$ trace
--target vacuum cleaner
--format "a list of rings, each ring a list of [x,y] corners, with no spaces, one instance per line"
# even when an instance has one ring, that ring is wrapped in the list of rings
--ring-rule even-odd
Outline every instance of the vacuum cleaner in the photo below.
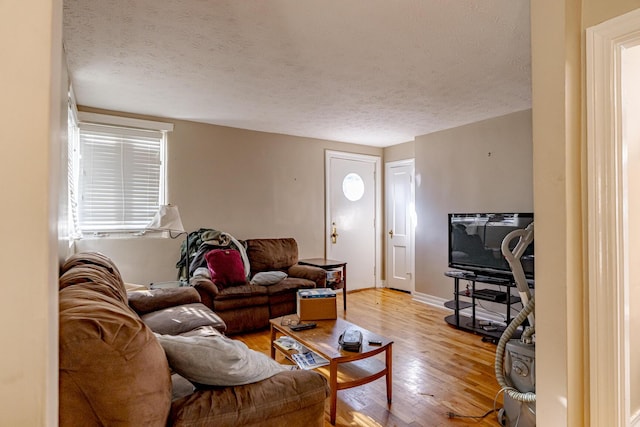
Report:
[[[524,306],[523,310],[515,317],[502,334],[497,346],[494,366],[496,378],[504,393],[504,406],[498,414],[498,421],[505,427],[534,427],[536,423],[535,364],[535,318],[534,314],[535,302],[528,285],[520,259],[533,240],[534,227],[532,222],[527,228],[511,231],[502,241],[501,250],[512,271],[517,289]],[[527,320],[528,324],[519,339],[511,339],[519,326]],[[518,238],[517,242],[511,250],[511,242]]]

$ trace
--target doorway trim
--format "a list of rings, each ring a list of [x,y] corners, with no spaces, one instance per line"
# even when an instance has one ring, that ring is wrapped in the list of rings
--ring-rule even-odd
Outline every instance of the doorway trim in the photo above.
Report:
[[[327,257],[329,240],[331,232],[331,228],[330,219],[331,215],[330,188],[330,160],[333,158],[369,162],[374,164],[375,200],[375,210],[374,214],[375,232],[375,287],[381,287],[381,238],[382,228],[381,217],[382,201],[381,178],[381,156],[343,152],[331,150],[325,150],[325,236],[324,240],[325,244],[325,257]]]
[[[626,168],[625,157],[626,145],[622,133],[621,74],[621,58],[623,49],[640,43],[640,9],[586,29],[587,153],[587,245],[589,293],[588,299],[590,400],[590,424],[627,426],[631,424],[630,405],[629,354],[629,293],[628,260],[626,256]],[[638,420],[634,420],[633,425],[638,425]]]

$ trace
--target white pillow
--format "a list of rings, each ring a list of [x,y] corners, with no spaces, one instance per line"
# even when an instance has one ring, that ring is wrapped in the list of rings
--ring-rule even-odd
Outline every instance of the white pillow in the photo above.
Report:
[[[287,273],[280,271],[271,271],[267,272],[260,272],[255,274],[251,280],[251,284],[255,285],[259,285],[266,286],[276,284],[288,277]]]
[[[155,334],[166,353],[169,364],[175,372],[195,383],[207,385],[228,386],[247,384],[263,380],[283,371],[291,370],[290,366],[282,365],[264,354],[250,349],[241,341],[231,339],[223,335],[205,336],[176,336]]]

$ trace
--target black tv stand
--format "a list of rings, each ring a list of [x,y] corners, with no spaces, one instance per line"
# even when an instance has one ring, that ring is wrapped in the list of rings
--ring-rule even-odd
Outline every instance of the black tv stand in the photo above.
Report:
[[[511,288],[516,286],[513,279],[502,277],[495,277],[484,275],[477,275],[471,272],[455,271],[447,271],[444,276],[454,278],[454,299],[444,303],[445,307],[454,310],[454,314],[444,317],[447,323],[459,329],[475,333],[483,336],[483,341],[490,341],[496,343],[506,328],[505,325],[500,325],[490,322],[479,321],[476,317],[476,300],[482,300],[506,305],[506,325],[511,322],[511,306],[522,301],[519,297],[511,294]],[[476,290],[476,283],[506,287],[505,291],[491,287],[483,287]],[[460,280],[470,281],[470,288],[460,290]],[[471,308],[471,316],[461,314],[461,310]],[[514,336],[516,338],[522,333],[519,327]]]

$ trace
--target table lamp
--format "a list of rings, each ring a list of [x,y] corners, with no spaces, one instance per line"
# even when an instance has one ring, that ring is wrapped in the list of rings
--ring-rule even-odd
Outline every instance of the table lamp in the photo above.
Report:
[[[170,204],[168,205],[160,205],[158,210],[153,218],[145,228],[145,231],[149,231],[168,232],[170,238],[174,239],[184,234],[187,234],[186,243],[186,278],[183,279],[188,282],[189,272],[189,246],[188,233],[184,228],[181,219],[178,207]]]

